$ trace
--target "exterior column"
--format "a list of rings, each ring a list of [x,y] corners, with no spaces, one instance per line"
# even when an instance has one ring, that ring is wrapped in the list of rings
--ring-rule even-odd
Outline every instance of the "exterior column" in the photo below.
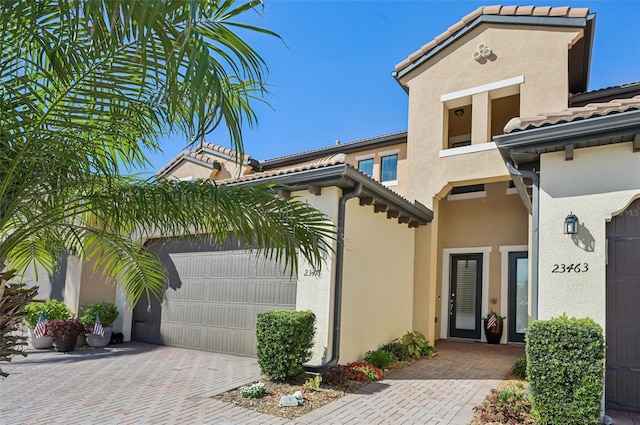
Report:
[[[471,139],[473,145],[486,143],[491,140],[490,132],[491,114],[491,104],[489,94],[488,92],[483,92],[472,95],[472,134]]]
[[[63,296],[64,302],[73,313],[77,315],[80,309],[80,294],[82,278],[82,262],[81,258],[75,255],[69,255],[67,259],[67,268]]]

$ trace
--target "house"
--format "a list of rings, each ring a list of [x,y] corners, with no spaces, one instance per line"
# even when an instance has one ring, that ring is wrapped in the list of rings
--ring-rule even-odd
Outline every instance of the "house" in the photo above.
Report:
[[[302,263],[294,276],[274,263],[234,246],[214,246],[196,236],[146,241],[150,249],[160,255],[170,272],[168,301],[147,313],[146,306],[127,310],[122,295],[106,287],[100,295],[118,300],[123,312],[120,325],[126,334],[143,341],[250,355],[255,352],[254,326],[256,313],[275,308],[314,310],[318,318],[312,366],[351,361],[411,329],[423,332],[431,342],[444,337],[483,341],[482,317],[493,310],[507,316],[502,343],[522,343],[529,321],[563,315],[594,318],[607,332],[606,406],[640,412],[640,265],[636,259],[640,246],[640,82],[587,92],[595,16],[590,10],[565,7],[491,6],[478,8],[396,65],[393,76],[408,96],[408,130],[261,161],[209,143],[181,154],[159,171],[161,178],[204,179],[231,185],[274,182],[280,196],[299,196],[329,216],[343,233],[345,244],[337,244],[321,271]],[[85,288],[96,279],[85,274],[79,283],[68,275],[64,300],[90,301]]]

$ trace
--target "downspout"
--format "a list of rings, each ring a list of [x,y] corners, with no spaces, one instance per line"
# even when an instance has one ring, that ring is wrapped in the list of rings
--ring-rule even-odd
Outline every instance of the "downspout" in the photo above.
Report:
[[[538,297],[539,287],[538,283],[539,249],[539,177],[535,172],[526,170],[517,170],[511,163],[507,162],[507,168],[512,175],[522,178],[528,178],[532,180],[532,242],[532,252],[531,287],[532,291],[531,300],[531,321],[538,320]]]
[[[334,303],[333,326],[332,345],[331,358],[320,365],[314,366],[304,366],[306,371],[314,373],[319,373],[338,363],[339,357],[341,326],[342,291],[343,275],[344,236],[346,202],[361,195],[363,191],[363,187],[362,183],[357,183],[354,189],[343,194],[339,200],[337,225],[339,238],[336,250],[336,261],[334,275]]]

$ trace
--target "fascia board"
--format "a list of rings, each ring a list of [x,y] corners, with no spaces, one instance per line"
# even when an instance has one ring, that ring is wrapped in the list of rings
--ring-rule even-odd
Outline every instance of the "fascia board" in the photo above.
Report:
[[[580,120],[527,130],[517,131],[512,133],[496,136],[494,140],[501,152],[507,152],[510,158],[511,153],[524,150],[535,150],[556,147],[593,140],[640,133],[640,110],[634,110],[625,112]]]
[[[329,186],[337,186],[343,189],[350,189],[361,183],[364,188],[363,193],[372,197],[400,211],[411,218],[423,224],[430,222],[433,218],[433,212],[425,206],[418,202],[412,203],[374,181],[360,172],[345,164],[338,164],[322,168],[300,171],[286,175],[277,175],[243,182],[229,183],[230,186],[252,184],[267,182],[282,186],[292,191],[302,190],[310,185]]]

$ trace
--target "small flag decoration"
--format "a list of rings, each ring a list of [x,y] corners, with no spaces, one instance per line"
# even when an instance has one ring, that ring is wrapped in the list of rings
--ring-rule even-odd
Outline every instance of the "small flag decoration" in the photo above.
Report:
[[[44,314],[45,313],[41,313],[35,328],[34,331],[33,336],[36,338],[40,338],[44,336],[46,328],[46,318]]]
[[[101,323],[99,316],[99,314],[96,314],[96,318],[95,320],[93,329],[92,334],[98,335],[102,337],[104,337],[104,329]]]
[[[487,328],[491,328],[496,326],[497,324],[497,319],[495,315],[491,315],[487,320],[487,325],[486,323]]]

